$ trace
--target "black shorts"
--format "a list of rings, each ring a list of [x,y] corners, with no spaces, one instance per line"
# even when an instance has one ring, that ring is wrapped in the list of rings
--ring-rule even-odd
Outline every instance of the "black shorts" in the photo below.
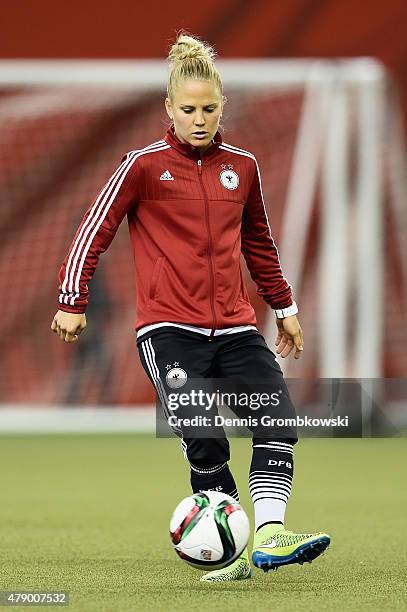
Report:
[[[270,350],[261,334],[254,330],[216,336],[210,339],[202,334],[174,328],[164,330],[156,330],[138,339],[137,343],[141,362],[157,393],[157,406],[161,406],[164,416],[175,434],[181,438],[185,456],[192,462],[196,460],[218,463],[230,460],[229,445],[222,425],[218,423],[216,427],[206,425],[210,414],[213,422],[218,411],[215,406],[210,410],[201,406],[197,408],[189,404],[175,408],[174,404],[181,394],[186,395],[197,388],[227,394],[229,410],[242,422],[246,423],[255,443],[259,444],[263,440],[297,441],[296,427],[292,424],[296,416],[281,369],[274,353]],[[243,397],[258,398],[260,394],[271,395],[279,401],[253,406],[241,401]],[[207,421],[196,421],[192,427],[184,417],[207,417]],[[287,418],[292,425],[281,425]],[[221,423],[223,417],[216,417]]]

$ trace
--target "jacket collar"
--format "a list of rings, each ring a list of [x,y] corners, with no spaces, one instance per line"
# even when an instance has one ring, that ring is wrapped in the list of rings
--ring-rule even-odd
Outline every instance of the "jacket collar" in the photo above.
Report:
[[[198,148],[191,145],[187,143],[182,143],[178,138],[175,133],[174,125],[171,125],[167,131],[166,135],[164,139],[168,144],[179,152],[183,155],[188,157],[192,159],[199,159],[201,155]],[[213,155],[217,151],[219,146],[222,142],[222,137],[218,130],[214,137],[212,146],[203,154],[204,157],[208,157]]]

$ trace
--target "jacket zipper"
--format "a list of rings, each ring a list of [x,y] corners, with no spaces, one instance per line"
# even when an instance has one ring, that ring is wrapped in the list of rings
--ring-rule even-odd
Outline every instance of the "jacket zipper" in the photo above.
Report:
[[[207,255],[210,275],[210,300],[212,315],[212,329],[208,340],[212,342],[216,327],[216,319],[214,301],[214,272],[213,263],[211,255],[212,249],[212,240],[210,228],[209,210],[208,199],[204,186],[202,178],[202,161],[200,158],[197,162],[198,168],[198,176],[205,206],[205,215],[208,237]]]

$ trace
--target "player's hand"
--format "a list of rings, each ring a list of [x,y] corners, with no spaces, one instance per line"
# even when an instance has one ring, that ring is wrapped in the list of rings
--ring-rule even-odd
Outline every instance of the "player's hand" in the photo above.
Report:
[[[80,314],[70,313],[58,310],[53,319],[51,326],[51,330],[58,334],[61,340],[68,342],[75,342],[86,327],[86,318],[85,314]]]
[[[286,357],[295,349],[294,358],[299,359],[303,350],[303,333],[297,317],[294,315],[281,319],[276,319],[276,322],[278,330],[278,334],[275,343],[276,347],[276,351],[282,358]]]

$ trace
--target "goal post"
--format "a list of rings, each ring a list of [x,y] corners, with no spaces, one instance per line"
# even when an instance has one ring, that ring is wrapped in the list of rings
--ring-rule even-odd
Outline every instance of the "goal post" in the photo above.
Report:
[[[224,115],[224,140],[255,153],[261,168],[265,203],[285,276],[292,286],[305,336],[305,351],[300,361],[282,360],[286,376],[300,378],[402,378],[407,374],[406,340],[407,268],[406,261],[407,195],[406,160],[400,110],[394,85],[382,64],[370,58],[331,60],[219,60],[218,65],[228,100]],[[131,258],[126,230],[121,227],[90,287],[90,300],[97,304],[89,316],[89,339],[83,348],[56,346],[43,319],[56,305],[56,274],[76,225],[94,194],[108,177],[123,154],[161,138],[167,125],[163,109],[167,72],[165,62],[153,60],[65,61],[55,60],[1,60],[0,65],[0,181],[3,198],[0,216],[4,233],[0,271],[0,288],[7,298],[4,308],[4,366],[0,375],[0,394],[6,405],[31,402],[42,405],[89,404],[141,406],[152,401],[152,393],[136,359],[132,326],[135,308]],[[259,327],[273,348],[276,331],[274,313],[259,299],[245,269],[245,278],[258,315]],[[98,337],[95,327],[103,324],[103,338]]]

